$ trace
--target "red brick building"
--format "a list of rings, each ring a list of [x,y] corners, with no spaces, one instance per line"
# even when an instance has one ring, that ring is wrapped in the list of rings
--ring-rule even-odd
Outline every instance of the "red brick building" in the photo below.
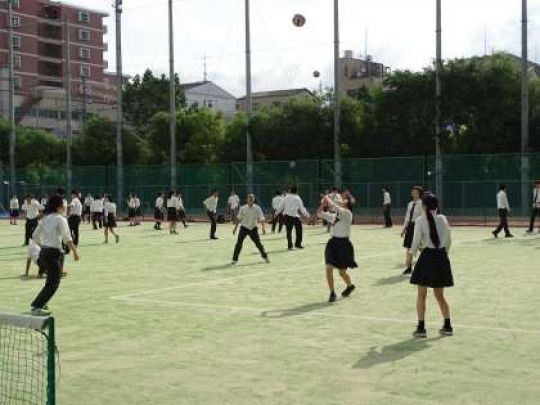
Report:
[[[69,3],[46,0],[22,0],[14,2],[13,11],[15,91],[16,95],[17,120],[29,125],[41,127],[57,132],[53,127],[62,125],[62,109],[65,109],[65,90],[67,83],[67,45],[69,32],[72,78],[73,115],[76,121],[81,110],[92,113],[92,105],[99,111],[110,111],[116,99],[115,92],[116,86],[110,84],[110,80],[105,80],[104,70],[108,67],[104,55],[107,50],[107,44],[103,39],[108,30],[103,21],[108,14],[100,11],[79,7]],[[0,64],[3,68],[2,81],[7,81],[8,51],[8,27],[7,6],[4,2],[0,9]],[[74,131],[80,130],[80,125],[74,121]],[[42,124],[53,118],[55,123]]]

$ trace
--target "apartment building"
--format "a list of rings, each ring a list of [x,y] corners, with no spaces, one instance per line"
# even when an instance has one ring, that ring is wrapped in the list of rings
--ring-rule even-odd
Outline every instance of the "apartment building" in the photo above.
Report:
[[[102,23],[107,14],[98,10],[79,7],[69,3],[47,0],[15,0],[13,6],[13,16],[12,23],[13,31],[16,120],[23,124],[42,128],[62,135],[65,128],[65,105],[67,81],[68,53],[68,42],[72,81],[71,93],[73,98],[73,128],[76,133],[81,128],[81,114],[83,110],[88,113],[111,110],[116,98],[115,91],[107,81],[104,71],[108,64],[104,57],[108,45],[103,41],[108,28]],[[8,43],[8,21],[7,6],[4,2],[0,7],[0,89],[7,89]],[[3,91],[0,100],[0,109],[3,115],[7,115],[7,92]]]
[[[362,57],[355,57],[353,50],[346,50],[343,57],[340,58],[341,94],[352,96],[357,91],[363,87],[371,88],[382,85],[384,79],[390,72],[390,68],[381,63],[375,62],[370,55]]]

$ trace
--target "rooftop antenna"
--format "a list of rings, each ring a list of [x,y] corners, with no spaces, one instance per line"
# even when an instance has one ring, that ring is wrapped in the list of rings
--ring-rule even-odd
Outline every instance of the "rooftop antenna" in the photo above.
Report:
[[[207,57],[208,56],[204,55],[204,71],[203,76],[204,78],[204,82],[206,82],[208,77],[207,66]]]
[[[368,29],[366,25],[365,30],[365,35],[364,52],[364,57],[366,61],[368,58]]]
[[[487,30],[484,26],[484,56],[487,56],[488,51],[487,50],[487,41],[488,43],[487,34]]]

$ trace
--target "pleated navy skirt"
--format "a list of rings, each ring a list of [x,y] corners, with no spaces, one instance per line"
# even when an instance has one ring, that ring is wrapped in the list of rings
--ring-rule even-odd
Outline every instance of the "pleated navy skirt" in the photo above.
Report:
[[[358,266],[355,260],[354,247],[348,238],[341,238],[333,237],[327,243],[325,251],[325,263],[334,267],[342,270],[350,268],[357,268]]]
[[[437,249],[429,248],[425,248],[421,253],[413,271],[410,282],[412,284],[424,287],[437,288],[446,288],[454,286],[453,276],[451,266],[446,249],[442,248]]]

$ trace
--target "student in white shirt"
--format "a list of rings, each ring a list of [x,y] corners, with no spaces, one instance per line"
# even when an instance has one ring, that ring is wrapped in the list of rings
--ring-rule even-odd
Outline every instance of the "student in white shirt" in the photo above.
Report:
[[[63,244],[67,245],[72,252],[74,261],[79,261],[77,248],[72,240],[67,221],[64,215],[66,209],[63,202],[63,196],[55,195],[50,198],[45,211],[45,216],[41,221],[33,234],[32,239],[41,246],[41,250],[38,261],[40,265],[40,271],[47,274],[45,286],[40,292],[31,304],[32,309],[31,314],[37,316],[45,316],[50,314],[46,305],[54,295],[59,287],[62,276],[62,271],[64,260]]]
[[[288,193],[282,201],[278,210],[278,214],[283,214],[287,235],[288,249],[293,250],[292,233],[293,228],[295,229],[296,237],[294,246],[298,249],[305,249],[302,245],[303,235],[303,227],[300,218],[300,214],[309,219],[311,217],[305,208],[302,200],[298,194],[297,186],[292,186],[288,188]]]
[[[497,194],[496,198],[500,221],[498,226],[492,233],[497,239],[499,234],[504,229],[506,239],[507,238],[514,238],[509,229],[508,220],[508,215],[510,211],[510,207],[507,196],[507,189],[506,185],[501,185]]]
[[[71,202],[69,208],[70,213],[68,219],[68,223],[73,239],[73,243],[78,246],[79,244],[79,229],[81,221],[83,209],[82,203],[78,197],[78,192],[73,189]]]
[[[128,216],[130,224],[130,226],[135,226],[136,224],[136,200],[134,194],[130,194],[127,202],[128,204]]]
[[[92,201],[92,203],[90,209],[91,209],[92,221],[93,228],[94,230],[101,229],[103,226],[103,199],[98,196]]]
[[[25,233],[24,246],[28,246],[31,237],[34,231],[38,225],[39,216],[42,208],[38,201],[34,197],[33,195],[28,195],[21,209],[25,212],[26,221],[25,226]]]
[[[169,222],[169,233],[172,235],[177,233],[176,226],[178,218],[178,213],[180,206],[176,191],[170,191],[167,201],[167,219]]]
[[[392,203],[391,196],[389,190],[387,186],[386,186],[382,188],[383,196],[383,213],[385,228],[390,228],[393,226],[391,214],[391,201]]]
[[[107,244],[108,242],[108,237],[109,231],[115,238],[115,242],[119,244],[120,236],[114,231],[117,226],[117,207],[113,200],[111,195],[107,194],[104,198],[104,215],[106,219],[104,226],[104,235],[105,239],[104,243]]]
[[[527,233],[532,233],[534,232],[534,228],[535,222],[537,216],[540,216],[540,179],[535,181],[535,187],[533,190],[533,196],[531,216],[529,229],[528,229]]]
[[[84,203],[83,220],[86,220],[89,225],[91,221],[91,208],[93,201],[93,196],[89,193],[85,196]]]
[[[141,225],[141,222],[143,219],[142,204],[140,199],[138,195],[135,194],[134,196],[135,200],[135,225]]]
[[[431,194],[426,194],[423,199],[423,215],[416,220],[414,235],[411,251],[413,255],[422,250],[410,280],[411,284],[418,286],[417,301],[418,324],[413,336],[417,338],[424,338],[428,336],[425,325],[426,300],[428,288],[432,288],[436,299],[444,319],[444,326],[439,330],[440,336],[451,336],[453,332],[451,323],[449,306],[444,296],[444,289],[455,286],[448,254],[451,246],[451,238],[450,227],[445,216],[437,214],[439,206],[437,197]]]
[[[203,204],[207,211],[207,215],[211,222],[210,235],[210,240],[217,240],[216,234],[217,226],[217,209],[219,198],[219,191],[215,189],[211,191],[211,196],[204,201]]]
[[[279,208],[284,196],[282,191],[279,190],[275,192],[275,195],[272,200],[272,233],[275,233],[277,225],[279,225],[278,229],[278,233],[282,233],[283,223],[283,215],[278,212]]]
[[[159,192],[156,197],[154,207],[154,217],[155,221],[154,230],[161,230],[161,224],[164,218],[164,202],[163,193]]]
[[[20,215],[20,208],[19,201],[16,195],[14,195],[10,201],[10,225],[17,225],[17,220]]]
[[[40,200],[41,210],[42,214],[47,204],[48,200],[48,197],[45,193]]]
[[[334,287],[334,269],[338,269],[340,276],[346,284],[346,288],[342,293],[342,297],[347,298],[356,288],[347,272],[348,269],[357,268],[358,266],[355,259],[354,248],[350,240],[351,227],[353,222],[353,205],[350,199],[342,199],[340,203],[334,203],[329,196],[325,196],[318,210],[318,216],[323,219],[332,226],[332,236],[326,245],[325,254],[326,276],[330,293],[329,302],[335,302],[337,298]],[[326,207],[331,210],[325,211]]]
[[[179,204],[178,211],[178,220],[183,223],[184,228],[187,228],[188,226],[186,222],[187,217],[186,215],[186,211],[183,200],[183,196],[181,190],[177,193],[178,203]]]
[[[240,205],[240,199],[238,195],[236,194],[235,190],[231,190],[231,193],[227,201],[227,205],[229,214],[231,219],[231,222],[236,223]]]
[[[422,215],[422,199],[424,191],[422,187],[418,186],[414,186],[411,190],[412,201],[409,202],[405,216],[404,226],[401,235],[404,239],[403,246],[406,250],[406,258],[405,260],[406,268],[402,275],[408,275],[412,273],[413,255],[411,252],[411,248],[414,235],[415,221]]]
[[[38,267],[38,261],[41,249],[39,245],[32,239],[30,239],[27,251],[27,259],[25,271],[24,275],[21,276],[24,278],[28,278],[31,265],[33,262]],[[41,278],[43,274],[40,268],[38,271],[38,277]]]
[[[247,204],[240,208],[237,218],[240,228],[236,245],[234,251],[232,265],[234,266],[238,261],[243,245],[245,238],[249,236],[259,251],[263,259],[269,264],[268,256],[261,242],[258,230],[258,223],[261,223],[263,235],[266,233],[265,226],[265,218],[261,208],[255,202],[255,196],[252,194],[248,194],[247,199]],[[237,228],[233,232],[234,234]]]

